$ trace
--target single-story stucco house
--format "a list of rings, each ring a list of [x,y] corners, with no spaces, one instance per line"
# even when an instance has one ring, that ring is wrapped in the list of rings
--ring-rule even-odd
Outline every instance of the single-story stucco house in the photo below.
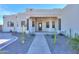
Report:
[[[27,33],[36,32],[51,32],[51,33],[55,31],[56,29],[57,33],[62,32],[66,34],[67,35],[71,34],[70,33],[71,30],[72,35],[75,35],[75,33],[79,33],[79,25],[78,27],[79,23],[79,5],[78,4],[74,5],[76,4],[71,4],[69,5],[68,5],[62,9],[30,9],[32,8],[26,9],[26,11],[25,12],[11,15],[4,15],[3,18],[3,30],[4,32],[8,32],[12,31],[13,33],[13,31],[18,32],[22,32],[23,31]]]

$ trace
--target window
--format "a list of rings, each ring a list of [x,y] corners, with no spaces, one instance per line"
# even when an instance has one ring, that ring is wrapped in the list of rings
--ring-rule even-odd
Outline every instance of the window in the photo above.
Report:
[[[52,21],[52,28],[55,28],[55,23],[56,22]]]
[[[9,28],[9,22],[8,20],[7,25]]]
[[[32,27],[36,26],[35,25],[33,20],[32,23]]]
[[[14,23],[12,22],[10,22],[10,27],[13,27],[14,25]]]
[[[46,28],[49,28],[49,22],[46,22]]]
[[[29,19],[27,19],[27,30],[29,30]]]
[[[25,21],[21,21],[21,27],[25,26]]]
[[[59,30],[61,30],[61,19],[59,19]]]

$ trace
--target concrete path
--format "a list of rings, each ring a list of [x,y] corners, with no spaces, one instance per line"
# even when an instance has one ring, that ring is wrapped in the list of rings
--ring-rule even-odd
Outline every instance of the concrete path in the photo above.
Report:
[[[37,33],[36,32],[36,36],[30,47],[28,51],[29,54],[50,54],[51,53],[47,43],[45,38],[44,35],[45,34]]]

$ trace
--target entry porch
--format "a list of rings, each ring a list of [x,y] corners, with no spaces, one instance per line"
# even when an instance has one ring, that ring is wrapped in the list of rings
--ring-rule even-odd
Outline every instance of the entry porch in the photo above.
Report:
[[[30,17],[29,22],[29,32],[50,32],[50,33],[55,31],[58,32],[61,30],[61,19],[60,19],[57,17]]]

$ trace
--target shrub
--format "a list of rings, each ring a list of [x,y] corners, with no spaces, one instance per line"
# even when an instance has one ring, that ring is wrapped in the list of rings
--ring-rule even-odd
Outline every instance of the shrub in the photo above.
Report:
[[[25,40],[25,36],[26,34],[22,32],[21,34],[20,32],[20,39],[21,43],[23,43],[24,45]]]
[[[49,34],[46,34],[46,36],[49,36]]]
[[[57,35],[64,36],[66,35],[62,33],[60,33]]]
[[[12,33],[12,30],[9,31]]]
[[[35,34],[31,34],[31,36],[35,36]]]
[[[72,49],[78,51],[79,51],[79,36],[77,36],[73,38],[72,37],[70,41]]]
[[[52,38],[54,38],[54,35],[52,35]]]

